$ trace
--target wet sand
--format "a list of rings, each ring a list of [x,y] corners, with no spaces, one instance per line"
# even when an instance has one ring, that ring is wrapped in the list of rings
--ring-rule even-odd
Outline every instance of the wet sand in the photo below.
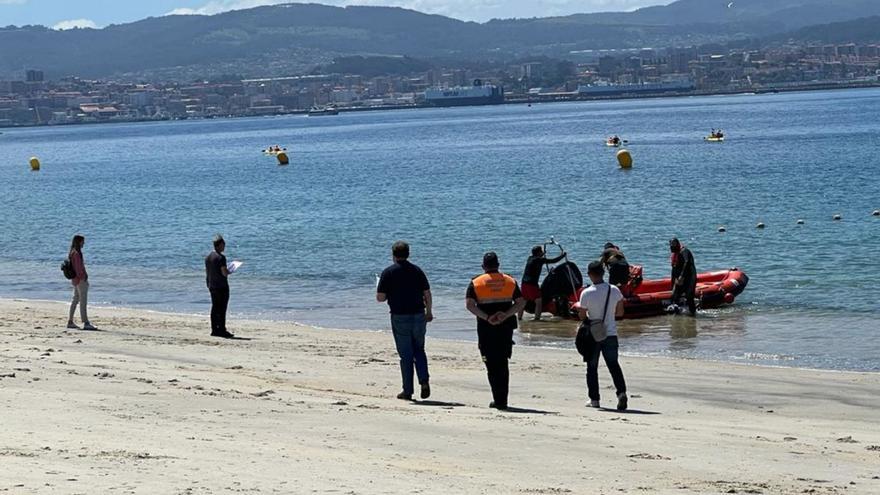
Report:
[[[399,373],[392,339],[389,334],[318,329],[278,322],[230,321],[230,330],[250,340],[220,340],[209,338],[207,318],[120,309],[91,308],[92,318],[103,332],[65,330],[65,303],[0,300],[0,493],[30,494],[384,493],[641,493],[656,494],[749,493],[784,494],[880,494],[880,374],[766,368],[724,363],[623,356],[631,396],[629,413],[585,408],[584,366],[574,351],[517,346],[513,351],[510,413],[488,409],[489,389],[474,343],[428,340],[433,395],[429,401],[409,403],[397,400]],[[614,406],[608,373],[599,367],[605,405]]]

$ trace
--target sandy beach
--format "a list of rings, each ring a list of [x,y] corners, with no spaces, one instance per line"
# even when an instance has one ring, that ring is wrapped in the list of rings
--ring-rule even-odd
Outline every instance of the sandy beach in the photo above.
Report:
[[[230,330],[249,340],[210,339],[207,318],[122,309],[90,308],[100,332],[65,330],[65,303],[1,300],[0,309],[0,493],[30,494],[397,493],[500,493],[504,494],[615,493],[682,494],[701,493],[832,494],[880,494],[880,374],[754,367],[735,364],[623,356],[622,361],[631,393],[630,412],[586,409],[584,366],[575,351],[516,346],[511,366],[511,412],[489,410],[490,390],[474,343],[430,339],[428,343],[433,395],[428,402],[407,403],[393,398],[400,388],[397,357],[389,334],[320,329],[275,322],[231,321]],[[605,405],[613,406],[613,392],[604,365],[599,367]]]

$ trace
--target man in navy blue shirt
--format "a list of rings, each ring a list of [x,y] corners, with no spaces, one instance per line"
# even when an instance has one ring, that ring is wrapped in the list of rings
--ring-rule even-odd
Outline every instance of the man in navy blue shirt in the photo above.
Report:
[[[428,364],[424,347],[427,323],[433,320],[432,307],[432,297],[427,277],[419,267],[409,262],[409,245],[401,240],[392,245],[393,264],[383,271],[377,286],[377,302],[388,302],[390,310],[392,330],[400,360],[403,390],[396,398],[411,401],[414,393],[414,367],[421,387],[420,398],[427,399],[430,395]]]

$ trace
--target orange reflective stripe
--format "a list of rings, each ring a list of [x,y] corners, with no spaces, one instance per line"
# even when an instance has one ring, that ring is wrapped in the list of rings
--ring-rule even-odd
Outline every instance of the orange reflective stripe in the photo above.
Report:
[[[516,281],[510,276],[498,272],[481,275],[473,280],[473,284],[478,304],[487,304],[512,301],[516,286]]]

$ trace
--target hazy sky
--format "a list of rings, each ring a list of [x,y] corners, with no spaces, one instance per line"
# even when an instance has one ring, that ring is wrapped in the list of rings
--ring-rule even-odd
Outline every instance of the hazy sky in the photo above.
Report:
[[[78,26],[100,27],[113,23],[129,22],[151,16],[159,16],[171,13],[198,13],[211,14],[227,10],[270,4],[288,3],[292,0],[0,0],[0,26],[14,25],[37,24],[60,28]],[[666,4],[672,0],[433,0],[314,0],[314,2],[332,5],[392,5],[469,20],[484,21],[492,18],[537,17],[589,12],[630,10],[647,5]]]

